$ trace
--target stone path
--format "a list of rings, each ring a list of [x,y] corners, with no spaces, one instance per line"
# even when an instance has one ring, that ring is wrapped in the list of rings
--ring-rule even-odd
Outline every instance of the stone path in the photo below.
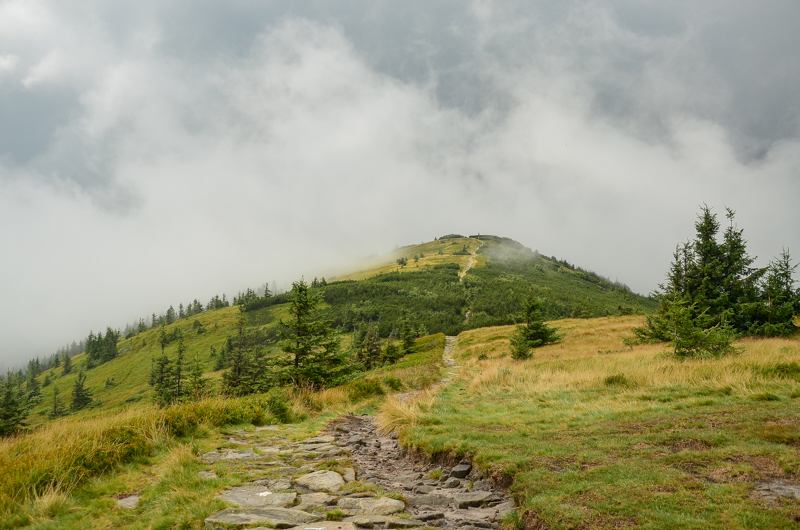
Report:
[[[502,518],[513,509],[513,502],[507,492],[497,489],[466,460],[450,467],[444,467],[409,458],[393,436],[379,435],[373,417],[345,415],[330,423],[324,435],[292,443],[283,436],[294,428],[290,426],[259,427],[252,431],[239,431],[227,441],[243,448],[219,450],[201,456],[207,464],[245,466],[259,476],[240,486],[225,490],[218,497],[236,506],[216,512],[205,520],[206,527],[216,529],[253,529],[278,528],[300,530],[356,530],[362,528],[402,529],[432,527],[470,530],[485,529],[500,530]],[[459,368],[452,356],[456,341],[456,337],[447,337],[443,360],[449,368],[448,377],[438,382],[437,386],[448,384]],[[213,471],[200,471],[202,477],[209,480],[217,478]],[[394,396],[400,399],[411,399],[417,392]]]

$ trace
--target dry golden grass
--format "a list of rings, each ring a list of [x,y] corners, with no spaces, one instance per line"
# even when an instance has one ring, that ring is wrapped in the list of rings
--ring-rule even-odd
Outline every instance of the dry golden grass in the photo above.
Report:
[[[668,355],[663,344],[628,347],[621,342],[623,337],[632,335],[631,328],[642,324],[642,317],[633,316],[582,320],[572,319],[555,322],[566,334],[561,342],[536,349],[532,360],[516,361],[509,357],[509,337],[515,326],[482,329],[461,333],[455,355],[466,368],[461,377],[471,393],[511,393],[527,396],[541,395],[551,391],[596,389],[608,386],[607,379],[616,376],[623,376],[625,384],[621,386],[620,406],[627,394],[632,398],[655,389],[673,386],[688,386],[714,391],[732,391],[740,395],[750,396],[769,390],[773,379],[764,375],[761,367],[771,364],[797,362],[800,358],[800,346],[796,339],[745,339],[737,343],[743,353],[717,359],[680,360]]]
[[[432,405],[435,399],[435,394],[429,390],[407,399],[403,400],[393,397],[388,398],[381,408],[376,420],[379,432],[383,434],[395,434],[401,437],[408,429],[417,425],[422,415],[430,411]]]

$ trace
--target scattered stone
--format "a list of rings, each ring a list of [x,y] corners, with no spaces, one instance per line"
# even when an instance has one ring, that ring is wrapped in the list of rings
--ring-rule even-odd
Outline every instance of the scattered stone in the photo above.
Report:
[[[453,467],[450,473],[450,477],[457,478],[465,478],[469,473],[472,469],[472,465],[465,461],[462,461],[458,466]]]
[[[348,467],[347,468],[343,468],[343,472],[342,476],[346,483],[354,482],[356,479],[356,473],[355,469]]]
[[[473,492],[457,493],[454,497],[457,507],[461,509],[472,507],[479,507],[484,503],[497,499],[493,493],[484,491],[475,491]]]
[[[333,471],[327,470],[313,472],[294,480],[294,482],[299,485],[315,491],[320,491],[325,490],[332,491],[336,491],[346,483],[341,475]]]
[[[344,521],[353,523],[356,526],[362,528],[371,528],[376,525],[381,525],[385,524],[389,517],[381,515],[358,515],[360,516],[349,517],[345,518]]]
[[[420,527],[426,525],[423,521],[415,519],[392,517],[386,523],[386,527],[390,529],[400,529]]]
[[[210,529],[218,525],[233,526],[263,525],[281,529],[291,528],[298,525],[321,521],[322,517],[299,510],[280,508],[228,508],[215,513],[205,519],[205,526]]]
[[[336,425],[335,430],[336,431],[344,433],[350,432],[350,427],[344,424],[340,424]]]
[[[256,427],[255,431],[257,432],[264,431],[278,431],[279,427],[275,425],[267,425],[269,426],[264,426]]]
[[[137,494],[134,494],[117,500],[118,507],[125,509],[134,509],[138,506],[139,498]]]
[[[361,446],[366,445],[366,441],[360,436],[356,435],[352,435],[354,436],[349,437],[346,443],[349,445],[359,445]]]
[[[198,474],[200,477],[206,480],[209,480],[218,478],[218,476],[215,472],[211,471],[199,471]]]
[[[296,474],[302,472],[302,470],[298,467],[282,467],[276,470],[276,472],[280,474],[287,475],[291,475]]]
[[[341,499],[337,502],[337,506],[349,515],[388,515],[404,511],[405,505],[402,501],[400,501],[386,497],[374,498],[354,498],[350,497]]]
[[[461,486],[461,482],[462,481],[457,478],[450,478],[441,486],[444,488],[449,488],[447,489],[457,488]]]
[[[417,485],[412,488],[413,493],[423,494],[427,494],[433,491],[435,488],[431,486],[425,485]],[[445,487],[447,487],[446,484]]]
[[[286,508],[292,506],[297,496],[297,493],[274,493],[263,486],[242,486],[228,489],[219,494],[218,498],[232,503],[242,507],[271,507]]]

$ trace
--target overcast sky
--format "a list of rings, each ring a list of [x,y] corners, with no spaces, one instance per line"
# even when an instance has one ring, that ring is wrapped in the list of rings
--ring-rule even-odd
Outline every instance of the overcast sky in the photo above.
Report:
[[[800,257],[800,5],[797,1],[551,1],[547,2],[435,1],[99,1],[0,0],[0,365],[15,365],[109,326],[117,327],[170,306],[275,281],[284,288],[301,276],[330,275],[359,258],[454,232],[503,235],[649,293],[663,279],[676,244],[690,238],[699,204],[733,208],[760,266],[789,246]]]

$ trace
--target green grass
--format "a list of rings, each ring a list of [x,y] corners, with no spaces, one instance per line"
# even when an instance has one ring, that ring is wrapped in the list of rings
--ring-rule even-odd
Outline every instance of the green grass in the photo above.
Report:
[[[463,367],[462,376],[431,401],[420,405],[402,430],[405,442],[434,455],[470,455],[489,476],[512,482],[511,490],[520,505],[520,515],[527,510],[553,528],[796,528],[800,508],[795,500],[769,503],[753,492],[756,481],[800,481],[800,420],[797,395],[800,385],[793,377],[793,368],[783,369],[800,359],[797,339],[741,340],[744,352],[739,356],[707,361],[677,361],[664,354],[662,345],[622,348],[621,340],[639,320],[635,316],[561,322],[568,331],[562,344],[537,349],[533,361],[512,361],[506,354],[511,327],[470,331],[460,335],[456,355]]]

